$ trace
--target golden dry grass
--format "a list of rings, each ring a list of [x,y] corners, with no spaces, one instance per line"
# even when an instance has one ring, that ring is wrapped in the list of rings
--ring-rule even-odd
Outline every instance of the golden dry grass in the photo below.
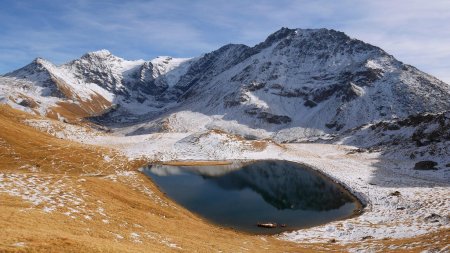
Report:
[[[58,114],[66,119],[68,122],[73,123],[80,122],[83,118],[101,115],[104,111],[105,112],[112,104],[101,96],[97,94],[97,96],[91,96],[91,101],[82,101],[80,98],[78,103],[68,102],[68,101],[56,103],[56,106],[51,107],[48,112],[46,116],[52,119],[59,119]]]
[[[0,252],[169,252],[181,250],[188,252],[315,252],[327,251],[344,252],[346,248],[335,243],[321,244],[298,244],[282,241],[269,236],[254,236],[215,226],[208,223],[169,200],[148,178],[136,171],[145,161],[128,162],[128,160],[111,150],[58,139],[21,123],[25,119],[33,116],[0,105],[0,173],[3,177],[4,188],[12,187],[19,182],[38,182],[34,185],[21,185],[17,190],[21,193],[16,196],[0,191]],[[65,195],[74,198],[78,197],[82,199],[81,203],[66,201],[64,205],[49,213],[43,211],[47,203],[33,204],[24,198],[24,192],[36,189],[42,189],[42,195],[49,194],[51,200],[59,201]],[[375,242],[381,248],[391,244],[404,244],[419,240],[429,244],[436,243],[436,247],[442,247],[448,244],[448,229],[440,232],[409,240],[386,240]],[[411,252],[420,251],[423,247],[419,245],[405,251]],[[107,162],[104,158],[105,154],[112,158]],[[71,208],[78,211],[67,215]]]
[[[59,119],[58,114],[66,119],[69,123],[75,123],[80,121],[86,117],[96,116],[100,115],[106,111],[110,108],[112,104],[102,96],[94,91],[95,94],[90,96],[90,100],[83,100],[75,93],[69,88],[70,86],[62,80],[52,75],[51,78],[58,88],[59,91],[67,98],[78,102],[76,103],[69,100],[59,102],[54,106],[49,109],[46,116],[53,119]]]
[[[266,149],[268,145],[268,142],[264,141],[252,141],[251,144],[253,149],[256,150],[261,151]]]

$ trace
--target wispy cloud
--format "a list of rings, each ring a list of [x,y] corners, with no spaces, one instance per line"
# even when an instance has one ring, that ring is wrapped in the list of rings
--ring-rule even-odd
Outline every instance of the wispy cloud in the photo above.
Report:
[[[351,36],[379,46],[406,63],[411,64],[450,83],[450,2],[445,0],[421,1],[417,0],[377,1],[353,1],[349,0],[335,1],[319,0],[315,1],[287,0],[272,1],[232,0],[225,1],[211,0],[190,1],[186,0],[165,1],[161,0],[148,1],[142,0],[116,1],[96,0],[98,1],[78,0],[64,2],[55,0],[25,1],[3,0],[0,4],[0,73],[14,69],[27,63],[37,56],[45,57],[57,63],[62,63],[77,57],[88,51],[105,48],[122,57],[130,59],[149,59],[158,55],[195,56],[215,49],[226,43],[240,43],[253,45],[263,40],[271,33],[283,26],[288,27],[311,28],[325,27],[343,31]]]

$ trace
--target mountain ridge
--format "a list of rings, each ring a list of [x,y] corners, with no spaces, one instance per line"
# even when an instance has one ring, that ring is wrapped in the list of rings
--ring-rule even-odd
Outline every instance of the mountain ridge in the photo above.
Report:
[[[40,94],[23,94],[11,85],[4,85],[4,89],[16,94],[15,96],[26,95],[36,100],[53,98],[81,106],[92,103],[100,97],[105,100],[97,111],[82,116],[98,116],[95,122],[119,128],[124,123],[138,126],[128,131],[148,132],[164,130],[162,125],[171,131],[187,131],[181,124],[192,125],[195,121],[198,129],[221,128],[225,125],[246,126],[252,129],[261,129],[267,133],[273,133],[287,129],[298,134],[324,134],[337,133],[372,122],[407,116],[412,114],[450,110],[450,103],[447,98],[450,93],[449,85],[409,65],[404,64],[380,48],[350,37],[343,32],[327,29],[290,29],[284,27],[269,36],[262,42],[252,47],[240,44],[228,44],[216,50],[196,58],[182,58],[162,57],[147,61],[142,60],[128,61],[113,55],[106,49],[85,54],[80,58],[58,66],[40,58],[20,69],[6,74],[2,77],[3,83],[26,82],[28,86],[41,86]],[[195,118],[196,113],[203,115],[200,121]],[[23,107],[13,101],[14,107]],[[170,119],[177,118],[178,123]]]

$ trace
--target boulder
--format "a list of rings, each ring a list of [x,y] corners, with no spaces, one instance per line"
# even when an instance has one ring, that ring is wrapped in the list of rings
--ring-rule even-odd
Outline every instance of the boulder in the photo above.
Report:
[[[415,164],[414,169],[415,170],[436,170],[438,169],[434,167],[437,165],[437,162],[435,162],[430,160],[426,160],[424,161],[420,161]]]

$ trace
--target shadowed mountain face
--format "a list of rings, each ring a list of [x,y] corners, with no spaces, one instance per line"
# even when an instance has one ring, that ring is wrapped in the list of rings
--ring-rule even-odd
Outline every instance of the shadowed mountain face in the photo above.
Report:
[[[194,121],[202,127],[215,118],[210,116],[218,115],[225,121],[273,132],[288,130],[277,136],[283,142],[299,136],[298,129],[313,129],[309,131],[299,130],[303,136],[330,133],[337,133],[375,121],[406,117],[412,114],[450,110],[450,86],[435,78],[399,61],[379,48],[349,37],[341,32],[325,29],[293,29],[283,28],[268,37],[265,41],[253,47],[231,44],[197,58],[189,59],[179,59],[168,57],[160,57],[150,61],[128,61],[115,56],[105,50],[89,53],[76,60],[60,66],[56,66],[42,59],[38,59],[28,66],[8,74],[0,82],[10,90],[13,96],[25,95],[39,102],[44,97],[55,97],[57,101],[69,100],[82,106],[93,97],[100,96],[111,104],[95,121],[110,126],[120,126],[139,123],[143,125],[139,133],[157,131],[169,128],[174,132],[182,130],[165,119],[173,117],[187,121]],[[18,78],[41,88],[38,93],[19,91],[15,87]],[[202,119],[183,117],[182,112],[195,112],[207,116]]]
[[[263,160],[244,165],[228,166],[186,166],[152,165],[143,171],[170,197],[188,209],[212,221],[223,225],[236,227],[249,232],[266,233],[276,233],[288,229],[298,228],[321,224],[336,219],[344,218],[352,215],[354,209],[358,208],[358,202],[347,191],[329,179],[314,171],[299,164],[285,161]],[[281,224],[288,224],[289,228],[279,227],[272,231],[266,231],[256,226],[257,222],[275,222]]]

